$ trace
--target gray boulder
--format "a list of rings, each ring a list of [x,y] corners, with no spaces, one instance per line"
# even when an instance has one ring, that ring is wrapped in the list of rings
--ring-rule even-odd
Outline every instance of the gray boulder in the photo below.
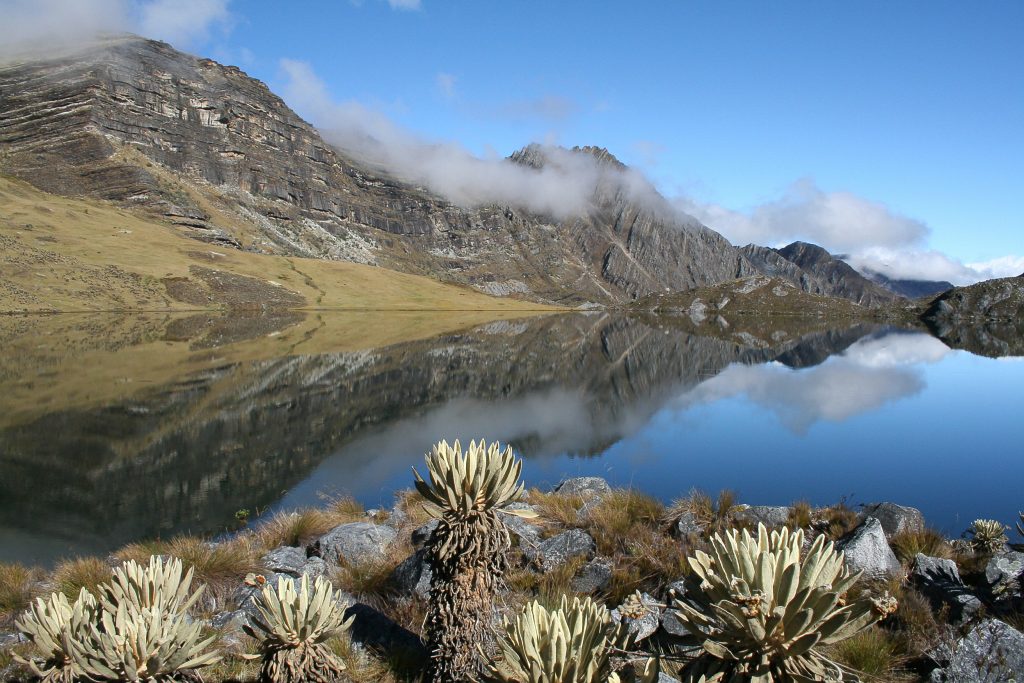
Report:
[[[612,610],[611,617],[614,623],[625,623],[629,632],[634,637],[635,642],[639,642],[653,635],[657,630],[661,622],[660,606],[654,598],[646,593],[642,593],[639,602],[639,612],[626,608],[626,603]]]
[[[330,564],[337,564],[344,562],[350,564],[358,564],[383,558],[392,542],[396,539],[397,533],[392,527],[367,522],[356,522],[339,525],[321,537],[313,546],[313,553],[321,557]]]
[[[271,572],[298,576],[307,560],[306,552],[304,548],[289,546],[281,546],[267,553],[261,560],[264,567]]]
[[[1008,549],[1005,549],[996,553],[989,559],[985,571],[985,576],[992,596],[999,601],[1017,595],[1021,590],[1021,584],[1024,580],[1024,553]]]
[[[534,548],[524,548],[524,554],[533,561],[544,571],[548,571],[578,557],[592,558],[596,551],[596,543],[590,535],[580,529],[571,529],[543,541]]]
[[[241,632],[243,627],[249,620],[250,613],[241,609],[222,612],[215,615],[210,619],[210,626],[215,629],[227,632]]]
[[[263,575],[264,583],[253,585],[242,583],[232,592],[231,598],[231,602],[237,605],[238,609],[244,611],[250,615],[254,615],[258,613],[253,599],[252,598],[262,591],[262,586],[266,584],[276,585],[279,578],[286,575],[267,572]]]
[[[861,524],[837,542],[837,548],[844,552],[846,565],[853,571],[862,571],[866,579],[883,579],[900,574],[901,565],[889,546],[881,523],[875,517],[867,517]]]
[[[606,494],[612,490],[607,481],[600,477],[576,477],[565,479],[554,487],[553,491],[563,495],[578,495],[584,498],[589,498]]]
[[[518,537],[521,545],[536,546],[541,540],[541,528],[527,519],[513,514],[501,514],[501,519],[512,534]],[[534,506],[524,503],[513,503],[506,507],[507,510],[527,510],[536,514],[537,510]]]
[[[570,588],[574,593],[593,593],[603,590],[610,584],[612,577],[612,565],[610,561],[600,558],[594,558],[580,569],[572,580]]]
[[[938,608],[948,607],[951,620],[958,622],[974,617],[982,606],[981,601],[965,586],[961,579],[956,564],[952,560],[932,557],[918,553],[915,558],[911,576],[912,583]]]
[[[431,520],[414,530],[411,535],[411,541],[414,547],[419,548],[425,545],[439,524],[439,520],[435,518]]]
[[[768,527],[777,527],[784,526],[788,521],[791,509],[789,506],[749,506],[735,513],[735,519],[743,521],[747,521],[755,525],[761,523]]]
[[[862,517],[873,517],[879,520],[886,536],[890,537],[898,533],[912,531],[916,532],[923,531],[925,527],[925,522],[922,513],[916,508],[898,505],[890,502],[882,502],[863,505],[861,513]]]
[[[415,594],[425,599],[429,597],[430,586],[432,578],[432,572],[424,549],[420,549],[396,566],[391,575],[391,581],[399,594],[407,596]]]
[[[929,680],[933,683],[1007,683],[1013,681],[1024,681],[1024,634],[998,619],[986,619],[975,626],[951,648],[945,666],[932,672]]]

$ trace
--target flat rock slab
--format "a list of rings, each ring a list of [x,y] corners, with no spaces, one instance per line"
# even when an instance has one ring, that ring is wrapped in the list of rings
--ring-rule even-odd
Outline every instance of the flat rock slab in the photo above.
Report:
[[[884,579],[897,575],[901,570],[901,565],[889,546],[882,526],[878,519],[868,516],[861,524],[837,542],[836,547],[844,552],[846,565],[853,571],[862,571],[866,579]]]
[[[317,554],[330,564],[358,564],[383,559],[389,547],[397,537],[397,533],[392,527],[366,522],[355,522],[339,525],[321,537],[314,545],[314,554]]]
[[[919,532],[925,530],[925,522],[922,513],[916,508],[904,506],[889,502],[865,504],[860,512],[863,517],[873,517],[879,520],[887,537],[904,532]]]
[[[754,524],[762,523],[767,527],[780,527],[785,525],[788,521],[791,509],[789,506],[749,506],[735,513],[736,520],[748,521]]]
[[[1024,634],[1001,621],[994,619],[987,619],[978,624],[952,647],[947,665],[932,672],[930,682],[935,683],[1006,683],[1010,681],[1024,681]]]

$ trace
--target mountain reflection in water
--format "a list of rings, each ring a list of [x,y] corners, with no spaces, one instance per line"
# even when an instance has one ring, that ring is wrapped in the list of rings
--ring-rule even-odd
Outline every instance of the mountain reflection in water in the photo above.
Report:
[[[865,416],[881,415],[930,390],[927,369],[958,353],[931,336],[862,325],[827,331],[758,324],[756,334],[726,326],[713,336],[695,334],[673,319],[632,319],[595,312],[474,324],[427,339],[389,343],[400,335],[376,334],[375,345],[314,343],[323,330],[378,329],[384,323],[367,315],[339,320],[246,320],[244,333],[230,333],[230,321],[157,320],[140,328],[117,320],[120,344],[31,358],[31,332],[6,330],[7,345],[21,343],[27,356],[0,369],[0,560],[51,562],[59,556],[104,552],[134,540],[180,533],[215,533],[226,529],[239,508],[262,511],[316,503],[319,494],[351,493],[368,505],[390,504],[393,490],[411,485],[410,468],[438,438],[488,438],[511,442],[527,460],[524,475],[530,485],[553,483],[566,474],[598,474],[669,499],[695,486],[736,488],[746,503],[784,504],[805,497],[824,504],[853,492],[858,502],[886,498],[920,506],[936,525],[956,524],[909,493],[885,487],[889,470],[856,476],[869,433],[834,444],[823,425],[846,425]],[[1000,440],[1019,439],[1021,428],[1009,418],[993,427]],[[893,444],[914,441],[913,420],[885,435]],[[1008,517],[1015,509],[990,509],[986,515]],[[817,448],[813,461],[802,449]]]

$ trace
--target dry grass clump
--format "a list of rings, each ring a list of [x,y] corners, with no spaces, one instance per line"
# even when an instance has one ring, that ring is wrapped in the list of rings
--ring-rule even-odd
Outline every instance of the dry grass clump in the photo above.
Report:
[[[135,560],[141,564],[147,564],[151,555],[163,555],[180,559],[184,570],[194,569],[195,582],[207,585],[208,594],[218,602],[222,602],[241,582],[247,573],[259,570],[262,547],[249,536],[243,534],[231,540],[215,544],[198,537],[179,536],[167,541],[154,541],[129,545],[114,554],[121,561]]]
[[[27,607],[34,596],[33,586],[41,578],[39,570],[31,569],[19,564],[0,563],[0,625],[3,625]]]
[[[413,529],[429,522],[432,518],[424,507],[425,500],[419,492],[413,489],[408,489],[395,493],[396,501],[395,509],[404,517],[403,525]]]
[[[638,532],[657,531],[664,512],[664,506],[656,499],[633,490],[616,490],[604,495],[597,504],[591,507],[582,521],[584,529],[595,539],[599,554],[610,556],[627,551],[627,545]]]
[[[705,492],[695,488],[687,497],[673,502],[666,515],[670,522],[677,520],[682,513],[688,512],[694,515],[705,536],[723,532],[728,528],[736,526],[734,516],[738,509],[738,500],[735,492],[727,489],[721,490],[715,499]]]
[[[812,526],[814,519],[814,509],[808,500],[799,500],[791,503],[789,514],[787,520],[787,526],[794,529],[807,529]]]
[[[543,492],[535,487],[527,491],[526,498],[527,502],[536,507],[539,517],[546,521],[555,523],[563,527],[578,527],[580,523],[578,511],[585,501],[581,495],[569,495],[552,492]]]
[[[913,676],[907,677],[900,669],[905,663],[905,658],[901,655],[899,642],[890,632],[878,626],[874,626],[834,645],[831,655],[840,663],[862,674],[862,681],[887,681],[914,680]]]
[[[81,589],[85,588],[95,595],[99,584],[110,581],[112,577],[112,567],[105,562],[95,557],[82,557],[62,561],[55,567],[51,575],[51,580],[54,590],[64,594],[71,602],[77,598]]]
[[[832,540],[838,540],[850,532],[860,524],[859,515],[842,501],[834,505],[819,510],[816,516],[823,532]]]
[[[893,535],[889,540],[889,545],[901,563],[907,566],[913,563],[915,556],[919,553],[929,556],[950,559],[954,557],[953,548],[947,539],[939,532],[933,529],[926,528],[920,531],[906,530]]]
[[[268,551],[281,546],[302,546],[342,524],[365,519],[365,511],[360,503],[349,497],[334,499],[327,508],[305,508],[294,511],[280,512],[258,525],[254,532],[254,537],[262,548]]]
[[[374,596],[386,596],[390,591],[390,576],[399,562],[390,557],[386,557],[355,563],[345,562],[332,573],[330,578],[333,584],[339,588],[357,597]]]

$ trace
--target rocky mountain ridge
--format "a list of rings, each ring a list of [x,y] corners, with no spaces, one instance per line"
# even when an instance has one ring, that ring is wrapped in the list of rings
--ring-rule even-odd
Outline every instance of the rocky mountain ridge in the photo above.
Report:
[[[600,187],[590,214],[562,222],[506,206],[463,209],[411,185],[368,171],[327,144],[316,131],[264,85],[238,69],[181,53],[162,42],[117,36],[74,56],[0,66],[0,169],[53,193],[113,200],[159,214],[193,236],[253,251],[355,261],[469,285],[492,295],[516,295],[542,301],[619,303],[656,290],[690,288],[755,273],[753,266],[721,236],[694,222],[674,221],[636,205],[625,192],[609,183]]]

